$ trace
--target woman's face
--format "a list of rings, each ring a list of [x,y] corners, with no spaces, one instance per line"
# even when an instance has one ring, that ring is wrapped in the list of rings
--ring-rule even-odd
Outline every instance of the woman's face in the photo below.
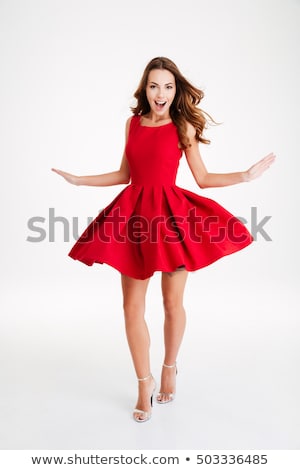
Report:
[[[152,113],[161,119],[168,118],[170,117],[169,110],[171,105],[174,99],[176,92],[176,87],[175,78],[173,74],[167,70],[163,69],[154,69],[149,72],[146,88],[146,94]]]

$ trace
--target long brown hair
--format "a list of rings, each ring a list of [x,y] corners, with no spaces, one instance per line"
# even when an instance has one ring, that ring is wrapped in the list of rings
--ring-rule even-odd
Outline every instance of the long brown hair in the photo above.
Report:
[[[139,85],[134,95],[137,100],[137,106],[131,108],[134,115],[145,115],[151,110],[146,95],[146,88],[150,71],[154,69],[165,69],[172,73],[175,78],[176,88],[176,93],[170,108],[170,116],[177,128],[181,148],[185,149],[191,145],[186,133],[186,122],[192,124],[195,129],[196,133],[195,137],[197,141],[207,144],[210,144],[209,140],[203,137],[202,133],[209,123],[215,123],[211,116],[199,108],[197,106],[204,96],[204,92],[194,86],[183,76],[174,62],[167,58],[163,57],[156,57],[149,62],[145,69]]]

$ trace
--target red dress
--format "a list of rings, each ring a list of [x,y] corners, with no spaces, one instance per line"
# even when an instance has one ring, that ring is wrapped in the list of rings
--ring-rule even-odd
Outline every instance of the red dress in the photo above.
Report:
[[[137,279],[145,279],[153,275],[155,271],[171,272],[182,266],[188,271],[193,271],[208,265],[224,256],[240,250],[250,244],[253,238],[244,225],[235,217],[216,202],[175,185],[177,171],[182,152],[178,147],[177,127],[172,123],[155,127],[141,126],[139,116],[132,116],[127,144],[125,150],[130,170],[131,182],[91,223],[70,251],[69,256],[88,265],[95,263],[106,263],[124,274]]]

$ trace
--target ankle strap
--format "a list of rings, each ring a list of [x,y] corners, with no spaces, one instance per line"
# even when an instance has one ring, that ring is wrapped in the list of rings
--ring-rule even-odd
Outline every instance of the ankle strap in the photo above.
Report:
[[[152,375],[151,372],[147,377],[141,378],[136,379],[139,381],[145,381],[153,376]]]
[[[168,365],[164,363],[163,366],[164,367],[168,368],[172,368],[176,367],[176,362],[172,365]]]

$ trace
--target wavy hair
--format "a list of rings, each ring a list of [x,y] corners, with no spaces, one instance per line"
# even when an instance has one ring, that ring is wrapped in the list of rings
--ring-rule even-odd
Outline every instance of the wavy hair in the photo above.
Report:
[[[175,79],[176,89],[176,93],[170,108],[170,116],[177,128],[180,144],[180,148],[185,149],[191,145],[187,133],[187,121],[194,126],[196,132],[195,137],[198,142],[209,144],[211,141],[203,137],[203,131],[208,125],[212,123],[216,124],[209,114],[197,107],[204,96],[203,91],[192,85],[181,73],[173,61],[165,57],[156,57],[149,62],[145,69],[139,85],[134,95],[137,101],[137,105],[130,108],[134,115],[145,115],[151,110],[146,95],[146,88],[150,71],[154,69],[167,70],[172,73]]]

